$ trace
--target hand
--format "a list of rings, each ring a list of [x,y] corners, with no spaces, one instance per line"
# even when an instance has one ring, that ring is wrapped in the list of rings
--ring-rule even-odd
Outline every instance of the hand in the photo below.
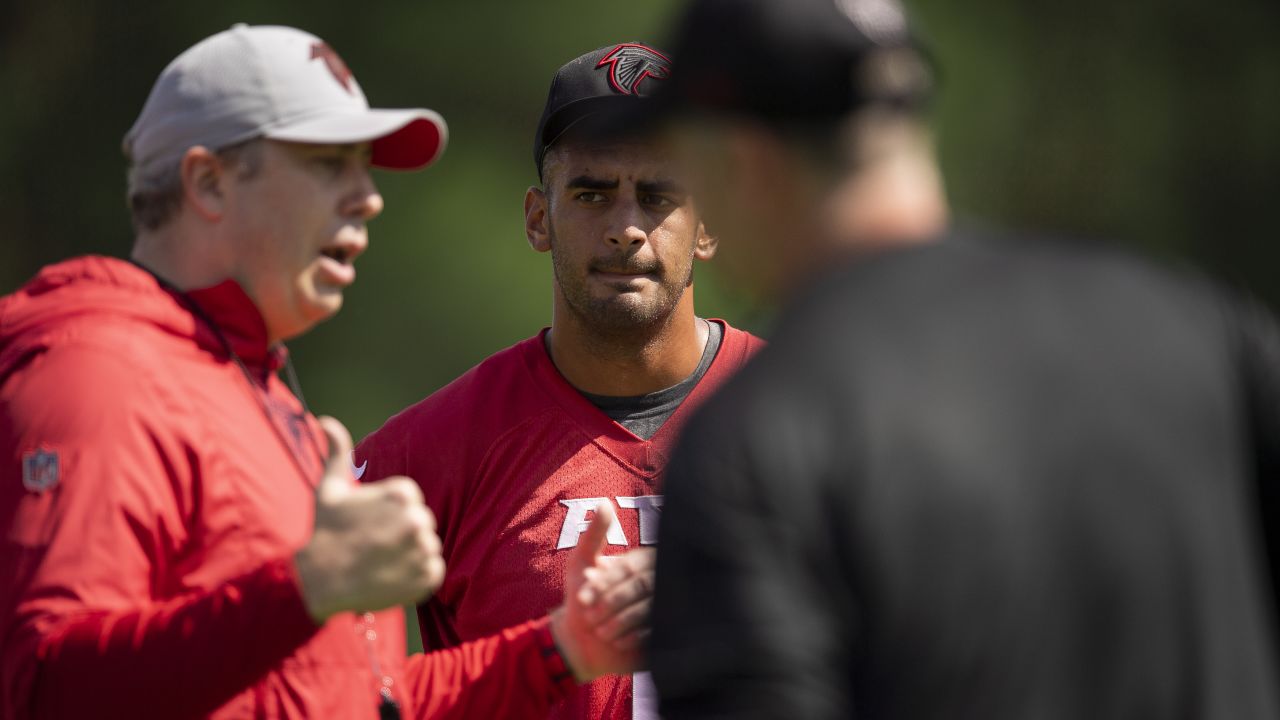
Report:
[[[603,501],[595,511],[595,516],[569,559],[565,580],[565,603],[551,613],[551,631],[557,645],[578,682],[585,682],[602,675],[631,672],[642,668],[644,644],[648,636],[648,618],[653,587],[654,553],[652,548],[640,548],[619,556],[601,557],[608,527],[614,520],[612,505]]]
[[[443,579],[445,570],[440,541],[435,532],[435,521],[415,481],[401,476],[363,485],[355,485],[349,469],[349,457],[352,447],[350,435],[340,422],[328,416],[318,419],[329,440],[329,454],[325,471],[316,489],[314,530],[310,542],[294,556],[303,598],[313,619],[320,625],[332,615],[344,611],[374,611],[397,605],[419,603],[438,588]]]

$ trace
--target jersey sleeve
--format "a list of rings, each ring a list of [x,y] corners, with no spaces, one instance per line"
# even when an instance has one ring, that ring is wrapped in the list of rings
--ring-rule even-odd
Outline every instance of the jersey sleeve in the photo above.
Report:
[[[7,380],[0,395],[0,526],[4,534],[0,548],[0,629],[3,639],[0,673],[5,718],[91,717],[110,709],[111,716],[186,717],[207,713],[253,683],[317,631],[302,601],[291,557],[271,559],[253,571],[206,591],[178,594],[166,586],[174,566],[181,561],[198,503],[196,489],[203,480],[197,429],[182,426],[170,408],[176,403],[111,352],[62,347],[40,356]]]
[[[769,403],[746,403],[740,375],[692,419],[668,467],[659,537],[650,659],[664,720],[703,718],[841,717],[848,710],[841,645],[847,636],[833,607],[836,595],[828,584],[839,571],[826,565],[831,552],[823,547],[824,524],[813,484],[821,479],[809,469],[823,462],[807,446],[820,434],[807,432],[811,417],[788,407],[783,389]],[[803,453],[805,462],[791,462]],[[754,411],[767,404],[768,412]]]
[[[440,517],[453,500],[459,479],[466,475],[467,449],[474,444],[474,435],[478,430],[464,401],[455,399],[456,392],[439,392],[393,416],[381,427],[368,435],[357,444],[352,455],[353,472],[361,482],[374,482],[396,475],[408,476],[419,484],[431,509]]]
[[[413,716],[421,720],[446,720],[482,717],[539,720],[546,718],[551,706],[577,687],[572,674],[556,648],[550,632],[548,618],[544,617],[505,630],[495,635],[442,650],[412,656],[407,663],[406,676],[409,697],[417,711]]]

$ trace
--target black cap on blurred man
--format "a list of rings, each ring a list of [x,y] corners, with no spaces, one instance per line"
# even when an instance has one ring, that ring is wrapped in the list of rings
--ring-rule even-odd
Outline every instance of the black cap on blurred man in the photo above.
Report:
[[[726,252],[725,267],[743,289],[773,299],[804,280],[811,269],[828,264],[828,253],[844,254],[936,237],[946,224],[947,207],[929,133],[921,118],[932,94],[932,68],[912,34],[903,10],[894,0],[773,2],[762,0],[713,0],[693,4],[681,27],[674,53],[680,69],[659,95],[659,106],[682,120],[678,135],[707,196],[702,199],[709,225],[732,242]],[[757,176],[762,186],[748,187],[744,181]],[[785,236],[787,251],[772,249]],[[854,177],[858,185],[830,181]]]
[[[920,111],[930,92],[930,65],[915,45],[902,8],[891,0],[699,0],[691,3],[673,45],[673,77],[663,93],[708,223],[721,236],[719,263],[739,287],[783,303],[771,344],[691,420],[668,470],[657,570],[651,659],[665,720],[720,717],[1065,718],[1276,718],[1275,592],[1267,568],[1280,457],[1280,335],[1270,315],[1202,280],[1165,273],[1138,260],[1029,238],[1007,239],[949,230],[942,183]]]

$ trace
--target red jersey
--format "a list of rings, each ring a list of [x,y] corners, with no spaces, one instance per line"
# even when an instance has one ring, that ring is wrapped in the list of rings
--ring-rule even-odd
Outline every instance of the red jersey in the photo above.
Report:
[[[124,261],[90,256],[50,266],[18,292],[0,300],[0,657],[0,718],[89,717],[375,718],[380,679],[372,671],[366,631],[374,630],[372,649],[406,717],[538,717],[570,687],[544,621],[521,625],[445,652],[405,659],[403,613],[397,608],[363,619],[343,612],[317,628],[302,602],[291,557],[311,537],[314,483],[322,471],[323,434],[275,374],[282,354],[269,347],[261,314],[233,281],[187,294],[218,325],[253,377],[252,386],[211,329],[145,271]]]
[[[444,388],[397,415],[359,444],[353,458],[357,474],[367,481],[400,474],[417,479],[438,522],[448,570],[443,586],[432,600],[418,609],[426,648],[452,647],[512,624],[539,617],[563,602],[564,565],[599,500],[607,498],[615,504],[619,521],[607,535],[611,554],[654,543],[661,504],[660,476],[681,424],[693,409],[764,344],[760,340],[719,320],[724,337],[713,363],[683,403],[650,440],[642,440],[599,410],[560,375],[546,352],[543,333],[496,354]],[[633,704],[652,700],[633,696],[633,678],[611,676],[597,679],[555,706],[551,718],[622,720],[633,718]]]

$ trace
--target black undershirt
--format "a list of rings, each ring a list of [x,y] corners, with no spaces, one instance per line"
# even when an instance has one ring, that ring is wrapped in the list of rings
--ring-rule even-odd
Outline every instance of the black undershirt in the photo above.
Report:
[[[580,391],[582,395],[608,416],[642,439],[649,440],[665,422],[678,408],[705,374],[715,358],[722,340],[723,329],[717,322],[707,322],[708,334],[704,351],[698,366],[690,376],[676,385],[652,393],[636,396],[605,396]]]

